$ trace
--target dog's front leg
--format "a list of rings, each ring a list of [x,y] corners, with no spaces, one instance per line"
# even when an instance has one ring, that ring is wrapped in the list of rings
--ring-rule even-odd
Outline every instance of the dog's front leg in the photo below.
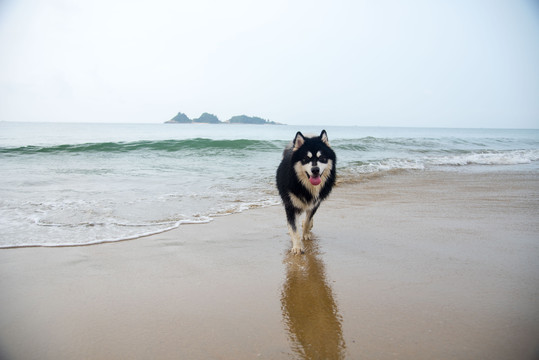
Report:
[[[308,241],[312,239],[312,235],[311,230],[313,226],[313,221],[311,216],[310,218],[308,213],[303,223],[303,240]]]
[[[319,206],[319,204],[318,204],[312,209],[307,211],[305,219],[303,223],[303,240],[307,241],[312,239],[312,235],[311,231],[313,226],[313,218]]]
[[[296,255],[298,255],[304,252],[303,248],[302,243],[301,237],[296,224],[297,212],[295,208],[292,207],[288,208],[287,206],[286,210],[288,223],[289,232],[291,237],[292,243],[292,247],[291,252]]]

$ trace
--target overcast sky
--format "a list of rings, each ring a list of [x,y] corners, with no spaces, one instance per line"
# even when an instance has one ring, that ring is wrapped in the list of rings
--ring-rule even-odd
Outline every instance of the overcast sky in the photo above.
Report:
[[[182,111],[193,119],[204,112],[214,113],[223,121],[234,115],[245,114],[290,124],[382,126],[489,127],[539,128],[539,2],[535,0],[414,0],[330,1],[158,0],[138,1],[90,0],[0,0],[0,121],[148,122],[160,124]]]

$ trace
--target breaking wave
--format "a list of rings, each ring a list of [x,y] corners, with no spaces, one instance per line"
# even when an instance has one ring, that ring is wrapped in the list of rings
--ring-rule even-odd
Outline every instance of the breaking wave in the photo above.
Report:
[[[84,153],[125,153],[139,151],[175,152],[186,150],[202,150],[206,149],[243,151],[254,150],[275,150],[281,145],[271,141],[241,139],[235,140],[216,140],[204,138],[194,138],[196,139],[174,140],[141,141],[129,142],[108,142],[94,143],[72,144],[41,146],[32,145],[19,147],[4,147],[0,148],[0,154],[9,155],[39,154]]]
[[[376,172],[398,170],[422,170],[434,167],[460,167],[470,165],[514,165],[529,164],[539,160],[539,150],[513,150],[507,151],[471,152],[463,154],[456,154],[444,156],[425,156],[414,158],[391,158],[369,161],[352,161],[343,166],[344,173],[353,174],[364,174]]]

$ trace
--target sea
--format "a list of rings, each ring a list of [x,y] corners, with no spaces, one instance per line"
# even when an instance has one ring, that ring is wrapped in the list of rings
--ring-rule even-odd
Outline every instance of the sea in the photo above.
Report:
[[[255,208],[280,205],[280,201],[275,185],[275,172],[285,147],[299,130],[304,134],[319,135],[322,129],[326,129],[331,144],[337,155],[338,184],[359,183],[383,175],[390,175],[403,171],[421,172],[428,171],[527,171],[539,174],[539,130],[410,128],[268,125],[146,124],[35,123],[0,122],[0,248],[32,246],[77,246],[132,239],[173,229],[186,224],[205,224],[215,218]]]

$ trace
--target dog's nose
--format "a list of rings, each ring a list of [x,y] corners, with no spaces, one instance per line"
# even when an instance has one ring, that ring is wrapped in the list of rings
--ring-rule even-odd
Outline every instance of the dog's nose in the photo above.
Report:
[[[320,168],[316,166],[314,167],[312,167],[311,170],[312,174],[316,176],[319,175],[320,171]]]

